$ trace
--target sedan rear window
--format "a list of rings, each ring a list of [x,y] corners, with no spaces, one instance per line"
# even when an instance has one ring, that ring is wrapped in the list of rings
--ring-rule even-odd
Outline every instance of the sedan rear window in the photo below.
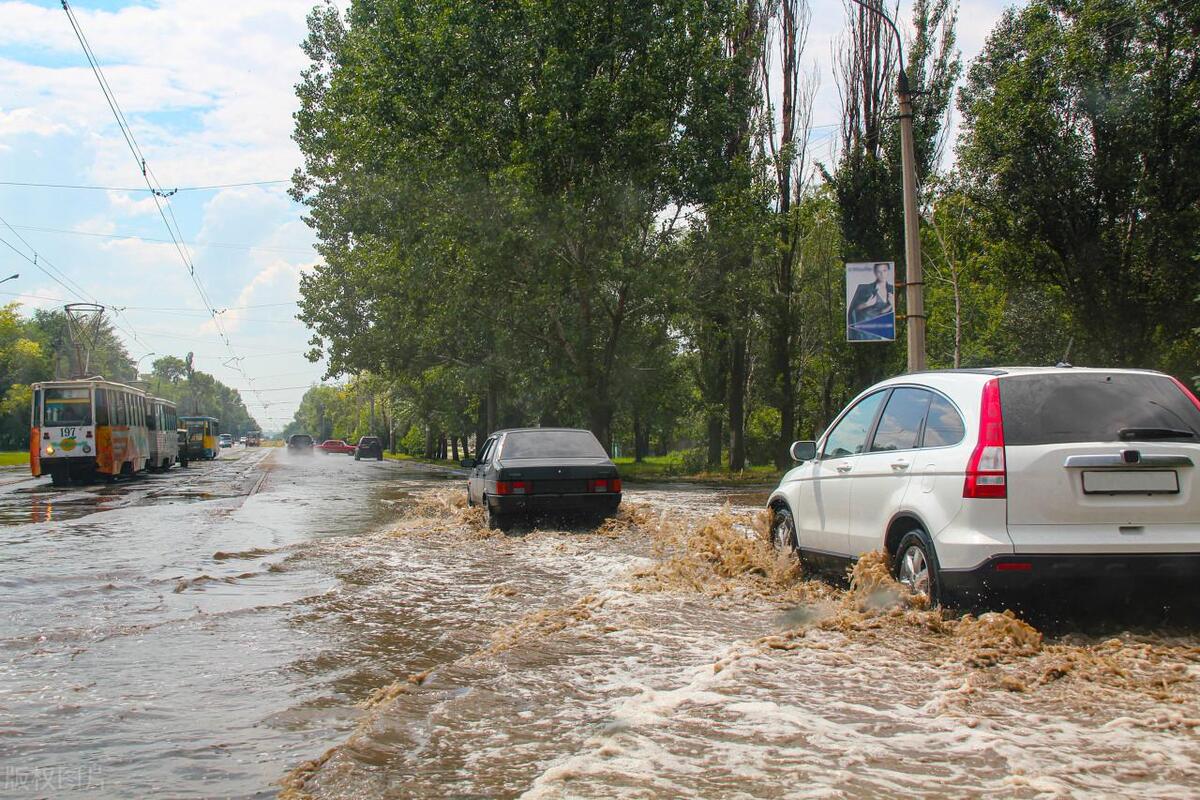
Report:
[[[507,434],[504,439],[501,457],[507,459],[573,457],[607,458],[607,453],[593,434],[588,431],[520,431]]]
[[[1149,374],[1056,373],[1008,376],[999,382],[1006,445],[1030,445],[1104,441],[1143,441],[1149,439],[1200,439],[1200,411],[1169,377]]]

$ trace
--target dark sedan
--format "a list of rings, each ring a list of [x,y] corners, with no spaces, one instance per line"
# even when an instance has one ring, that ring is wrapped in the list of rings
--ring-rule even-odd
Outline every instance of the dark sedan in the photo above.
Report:
[[[506,530],[516,517],[536,513],[569,513],[605,516],[616,512],[621,500],[621,481],[616,467],[594,435],[588,430],[537,428],[498,431],[486,440],[477,459],[464,459],[461,466],[471,470],[468,482],[468,503],[483,506],[488,527]]]
[[[293,453],[307,455],[313,455],[314,440],[310,435],[304,434],[294,434],[287,440],[287,450],[289,454]]]
[[[378,437],[370,436],[361,437],[354,449],[353,453],[355,460],[361,460],[367,458],[373,458],[379,461],[383,461],[383,447],[381,441]]]

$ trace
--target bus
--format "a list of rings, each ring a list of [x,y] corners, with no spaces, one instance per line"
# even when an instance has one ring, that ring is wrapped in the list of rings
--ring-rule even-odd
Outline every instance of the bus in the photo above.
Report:
[[[162,398],[150,397],[147,423],[150,454],[148,467],[152,470],[168,471],[176,461],[179,455],[179,438],[177,432],[177,408],[175,403]]]
[[[30,469],[35,477],[49,475],[56,486],[73,480],[130,475],[147,469],[150,459],[149,433],[147,423],[148,399],[142,390],[100,378],[81,379],[33,383],[30,449]]]
[[[188,431],[188,455],[190,460],[198,460],[202,459],[213,460],[219,456],[219,448],[217,439],[219,435],[219,420],[206,416],[181,416],[177,418],[180,425]]]

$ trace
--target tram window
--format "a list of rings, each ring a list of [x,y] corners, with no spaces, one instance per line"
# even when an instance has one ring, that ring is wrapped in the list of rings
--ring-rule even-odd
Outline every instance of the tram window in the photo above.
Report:
[[[157,404],[151,402],[149,411],[151,412],[147,416],[147,427],[149,430],[154,431],[160,429],[158,415],[160,408]]]
[[[95,399],[96,425],[109,425],[108,396],[108,389],[98,388],[95,391]]]
[[[129,423],[128,406],[127,402],[128,398],[124,392],[118,390],[115,395],[117,401],[116,406],[116,424],[122,426],[127,426]]]
[[[31,418],[33,426],[40,426],[42,419],[41,408],[42,410],[42,389],[36,389],[33,394],[32,407],[32,413]]]
[[[91,391],[86,388],[49,388],[45,390],[44,409],[44,420],[46,425],[60,426],[69,425],[91,425]]]

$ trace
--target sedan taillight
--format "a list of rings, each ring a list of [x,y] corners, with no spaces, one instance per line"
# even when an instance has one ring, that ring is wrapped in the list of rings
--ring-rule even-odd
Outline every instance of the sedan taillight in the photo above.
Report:
[[[531,493],[531,483],[527,481],[497,481],[496,486],[496,495],[523,495]]]
[[[621,478],[610,478],[608,479],[597,479],[589,480],[588,485],[588,493],[621,493]]]

